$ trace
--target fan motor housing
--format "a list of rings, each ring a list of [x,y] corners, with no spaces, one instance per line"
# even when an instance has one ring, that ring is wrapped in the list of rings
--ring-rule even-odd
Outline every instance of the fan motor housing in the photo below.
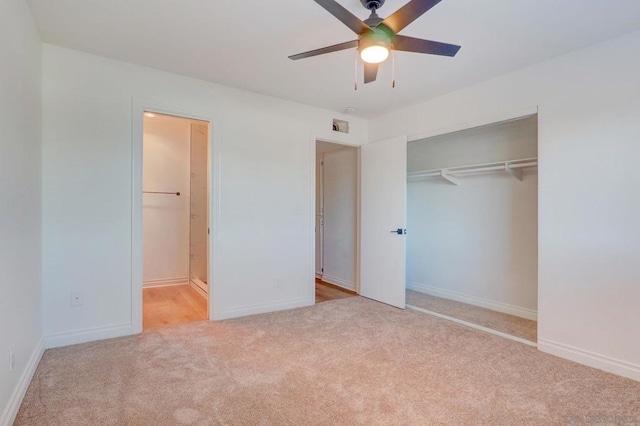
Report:
[[[361,2],[365,8],[369,9],[370,10],[374,9],[378,9],[382,7],[385,1],[386,0],[361,0]]]

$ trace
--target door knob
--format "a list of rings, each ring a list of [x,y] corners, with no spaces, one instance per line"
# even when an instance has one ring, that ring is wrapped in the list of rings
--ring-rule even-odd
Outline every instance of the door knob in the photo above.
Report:
[[[406,229],[398,228],[395,230],[390,231],[390,233],[399,234],[397,235],[402,235],[406,234]]]

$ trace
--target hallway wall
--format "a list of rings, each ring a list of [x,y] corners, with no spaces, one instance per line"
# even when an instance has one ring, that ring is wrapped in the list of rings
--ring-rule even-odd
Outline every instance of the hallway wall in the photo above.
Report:
[[[357,245],[357,186],[358,182],[357,169],[357,149],[348,147],[324,153],[324,183],[323,187],[324,197],[324,266],[323,281],[356,291]]]

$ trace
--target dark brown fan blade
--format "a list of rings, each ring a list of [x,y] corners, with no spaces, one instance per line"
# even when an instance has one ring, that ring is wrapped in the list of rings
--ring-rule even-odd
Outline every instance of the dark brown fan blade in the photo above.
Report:
[[[364,84],[372,82],[376,80],[379,64],[374,64],[364,62]]]
[[[406,4],[384,20],[380,25],[384,25],[390,29],[396,34],[440,2],[442,0],[412,0]]]
[[[317,3],[357,34],[361,34],[370,31],[370,27],[334,0],[314,0]]]
[[[290,56],[289,55],[289,59],[296,60],[315,56],[347,49],[354,48],[358,46],[358,40],[353,40],[355,41],[351,41],[330,46],[306,52]]]
[[[462,46],[438,42],[403,36],[396,36],[393,42],[393,48],[396,50],[420,53],[454,57]]]

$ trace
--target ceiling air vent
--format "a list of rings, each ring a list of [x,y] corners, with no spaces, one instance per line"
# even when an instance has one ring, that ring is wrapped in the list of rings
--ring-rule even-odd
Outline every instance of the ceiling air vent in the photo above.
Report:
[[[333,119],[333,131],[335,131],[343,133],[349,133],[349,122],[343,120]]]

